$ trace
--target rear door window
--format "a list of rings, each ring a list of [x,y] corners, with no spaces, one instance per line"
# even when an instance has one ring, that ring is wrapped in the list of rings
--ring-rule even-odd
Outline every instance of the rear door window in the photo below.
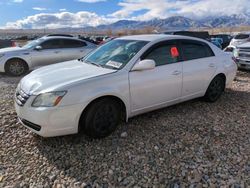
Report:
[[[185,61],[197,59],[210,57],[214,56],[214,54],[210,47],[206,44],[202,42],[197,41],[181,41],[181,47],[183,55],[183,57]]]
[[[88,45],[83,41],[75,40],[67,39],[63,39],[63,48],[78,48],[83,47]]]

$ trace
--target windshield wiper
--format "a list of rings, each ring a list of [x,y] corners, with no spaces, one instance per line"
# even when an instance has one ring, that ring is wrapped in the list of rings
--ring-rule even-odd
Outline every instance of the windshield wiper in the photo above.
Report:
[[[98,67],[106,68],[110,69],[117,70],[119,69],[111,66],[109,66],[96,63],[93,62],[89,60],[85,60],[82,58],[77,60],[88,64],[94,65]]]
[[[89,60],[79,59],[81,61],[88,64],[94,65],[100,67],[104,67],[102,65],[95,63]]]

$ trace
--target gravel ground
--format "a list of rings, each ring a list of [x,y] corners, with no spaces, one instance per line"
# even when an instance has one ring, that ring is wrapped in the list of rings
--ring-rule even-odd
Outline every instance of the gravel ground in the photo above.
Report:
[[[237,77],[231,86],[218,102],[211,104],[196,100],[191,101],[143,115],[130,119],[129,123],[121,125],[118,130],[107,138],[100,140],[92,140],[82,135],[76,135],[45,139],[35,135],[20,125],[17,121],[12,98],[18,79],[0,75],[0,187],[109,187],[203,187],[250,187],[250,72],[238,72]]]

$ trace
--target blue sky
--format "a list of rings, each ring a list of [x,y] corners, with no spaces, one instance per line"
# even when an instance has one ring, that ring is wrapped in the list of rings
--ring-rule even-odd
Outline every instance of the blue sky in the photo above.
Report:
[[[111,23],[121,19],[142,20],[148,20],[156,18],[164,18],[175,15],[188,16],[186,17],[197,18],[218,15],[241,14],[250,14],[250,0],[0,0],[0,28],[48,28],[73,27],[96,26],[102,24]]]
[[[118,10],[119,8],[117,5],[117,1],[115,0],[111,0],[104,2],[103,1],[95,3],[88,3],[80,2],[76,0],[23,0],[23,2],[16,2],[9,0],[0,0],[0,24],[1,26],[8,22],[12,22],[25,17],[37,14],[38,13],[44,12],[49,13],[54,13],[58,12],[63,9],[66,9],[67,11],[74,12],[83,11],[95,12],[100,15],[110,14],[113,12]],[[37,10],[33,10],[33,8],[45,8],[46,10],[41,11]]]

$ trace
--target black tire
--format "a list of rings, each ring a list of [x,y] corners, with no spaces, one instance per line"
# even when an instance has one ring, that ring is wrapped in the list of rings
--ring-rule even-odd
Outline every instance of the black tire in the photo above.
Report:
[[[119,103],[114,100],[110,99],[106,98],[108,99],[102,99],[95,102],[88,108],[86,113],[83,119],[81,120],[80,125],[84,127],[84,130],[83,130],[85,134],[92,138],[102,138],[107,136],[114,132],[119,124],[121,119],[121,107]]]
[[[20,59],[12,59],[10,60],[6,63],[5,68],[6,73],[12,76],[19,76],[23,75],[27,73],[29,68],[28,67],[27,63],[24,61]]]
[[[211,82],[208,88],[204,97],[205,101],[210,102],[216,102],[220,97],[224,91],[225,89],[225,79],[221,76],[216,76]]]

